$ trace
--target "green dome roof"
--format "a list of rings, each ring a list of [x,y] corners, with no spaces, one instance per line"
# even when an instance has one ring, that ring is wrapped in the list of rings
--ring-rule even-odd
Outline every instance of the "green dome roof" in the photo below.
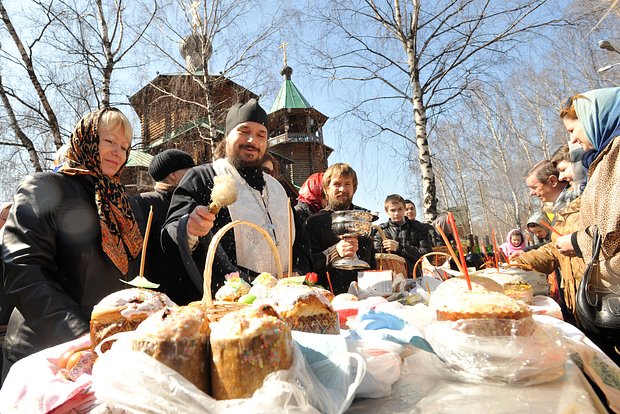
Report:
[[[283,69],[282,73],[285,75],[285,79],[271,108],[270,113],[275,112],[281,109],[298,108],[311,108],[310,103],[306,100],[290,78],[292,71],[288,66]]]

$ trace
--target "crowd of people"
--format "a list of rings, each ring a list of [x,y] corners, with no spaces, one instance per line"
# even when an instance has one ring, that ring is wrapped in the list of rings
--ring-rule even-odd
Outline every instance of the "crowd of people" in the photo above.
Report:
[[[518,249],[509,256],[515,264],[526,264],[543,273],[554,273],[557,283],[560,303],[565,320],[578,326],[616,363],[620,362],[620,204],[618,161],[620,141],[615,139],[620,133],[620,87],[595,90],[575,95],[565,100],[560,111],[560,117],[569,135],[569,142],[557,150],[549,160],[543,160],[531,168],[526,177],[526,182],[532,196],[538,197],[543,204],[542,214],[527,221],[528,230],[535,224],[552,230],[540,236],[551,240],[526,252]],[[579,309],[588,306],[579,295],[579,287],[595,297],[588,301],[595,312],[606,312],[608,327],[594,327]],[[580,286],[586,272],[592,275],[587,285]],[[600,245],[600,254],[596,255],[596,245]]]
[[[153,191],[129,198],[118,177],[129,156],[132,133],[130,122],[119,110],[109,108],[89,113],[76,125],[65,152],[54,172],[37,173],[23,179],[10,206],[1,205],[0,224],[7,223],[1,231],[3,283],[0,293],[0,324],[6,332],[3,343],[3,378],[16,361],[42,349],[76,338],[88,332],[92,307],[107,294],[126,287],[121,281],[136,276],[148,217],[152,216],[145,275],[180,305],[202,298],[204,261],[214,234],[232,221],[243,220],[259,225],[269,234],[278,251],[285,275],[317,272],[320,285],[332,288],[335,294],[346,292],[357,277],[357,271],[334,266],[339,259],[357,257],[377,269],[376,253],[389,253],[403,258],[409,276],[416,262],[443,241],[432,229],[436,226],[443,229],[449,240],[455,240],[443,214],[431,225],[417,221],[415,204],[395,193],[385,197],[384,209],[389,219],[367,238],[339,236],[332,229],[332,215],[340,210],[368,210],[352,202],[358,186],[357,172],[348,164],[336,162],[325,171],[312,174],[300,188],[297,203],[292,203],[278,179],[276,159],[268,156],[268,113],[254,99],[233,105],[227,113],[225,135],[212,163],[197,166],[189,154],[172,148],[155,156],[148,170],[155,183]],[[530,169],[525,180],[531,195],[540,198],[544,209],[533,213],[525,228],[512,230],[501,247],[506,257],[516,263],[528,264],[545,273],[555,273],[566,320],[579,324],[575,309],[578,286],[586,266],[593,258],[594,227],[600,235],[599,289],[620,295],[620,208],[617,171],[619,141],[614,139],[620,132],[620,88],[609,88],[576,95],[565,102],[560,115],[570,135],[570,143],[559,149],[550,160],[542,160]],[[260,272],[277,273],[274,257],[266,240],[250,227],[238,226],[224,234],[215,253],[212,284],[215,290],[225,282],[225,276],[235,272],[250,283]],[[217,176],[231,176],[237,188],[237,200],[217,211],[209,209]],[[612,357],[619,340],[599,331],[592,339]],[[539,243],[531,247],[524,244],[528,232],[537,236]]]

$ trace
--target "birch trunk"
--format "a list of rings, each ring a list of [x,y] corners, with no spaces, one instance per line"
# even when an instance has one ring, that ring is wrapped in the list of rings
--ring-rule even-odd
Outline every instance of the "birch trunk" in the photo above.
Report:
[[[48,99],[44,89],[40,82],[34,69],[32,60],[22,41],[14,27],[1,0],[0,1],[0,17],[4,23],[14,43],[18,50],[29,78],[34,88],[47,117],[47,121],[56,147],[60,148],[63,144],[60,131],[59,123],[55,113]],[[23,134],[20,127],[19,131],[14,128],[16,135]],[[33,164],[33,168],[41,168],[37,158],[37,164]]]
[[[10,126],[23,147],[28,151],[30,161],[36,172],[42,172],[43,170],[38,158],[38,154],[33,143],[22,130],[18,122],[10,102],[5,92],[2,80],[2,76],[0,74],[0,99],[1,99],[6,111]]]

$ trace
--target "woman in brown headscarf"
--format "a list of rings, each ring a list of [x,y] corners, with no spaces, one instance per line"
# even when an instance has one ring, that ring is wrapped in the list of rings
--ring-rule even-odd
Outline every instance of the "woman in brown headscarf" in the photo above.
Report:
[[[118,279],[127,280],[134,277],[142,240],[119,176],[129,154],[133,130],[126,117],[118,110],[108,108],[87,114],[76,126],[71,136],[65,162],[57,173],[48,172],[29,175],[21,183],[14,197],[14,203],[5,226],[2,244],[2,256],[5,266],[4,283],[9,300],[15,307],[10,319],[3,350],[5,360],[3,378],[9,370],[7,366],[34,352],[76,338],[89,331],[90,314],[94,305],[107,295],[126,286]]]

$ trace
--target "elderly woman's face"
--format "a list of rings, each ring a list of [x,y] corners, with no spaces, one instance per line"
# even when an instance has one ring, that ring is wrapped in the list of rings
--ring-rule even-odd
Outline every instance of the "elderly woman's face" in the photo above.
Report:
[[[125,136],[125,131],[123,127],[119,127],[112,131],[108,130],[100,130],[99,135],[99,141],[100,163],[102,173],[110,178],[116,175],[127,160],[127,152],[130,145]]]
[[[585,130],[581,121],[577,119],[571,119],[566,116],[563,120],[564,125],[566,129],[570,135],[569,143],[579,143],[585,151],[589,150],[594,149],[594,147],[586,135]]]

